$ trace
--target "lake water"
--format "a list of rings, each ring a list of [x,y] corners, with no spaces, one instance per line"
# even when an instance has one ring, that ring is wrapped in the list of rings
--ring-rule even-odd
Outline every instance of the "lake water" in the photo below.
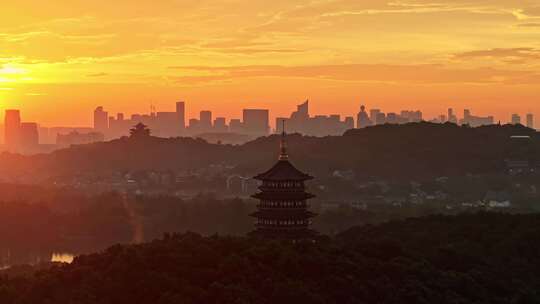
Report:
[[[54,262],[69,263],[67,264],[72,263],[75,257],[75,255],[68,253],[53,253],[51,258],[51,262]]]
[[[14,265],[21,265],[28,264],[33,265],[38,264],[44,262],[53,262],[68,263],[72,263],[75,257],[75,255],[71,253],[58,252],[47,254],[18,254],[14,255],[9,251],[0,254],[0,270],[8,268]]]

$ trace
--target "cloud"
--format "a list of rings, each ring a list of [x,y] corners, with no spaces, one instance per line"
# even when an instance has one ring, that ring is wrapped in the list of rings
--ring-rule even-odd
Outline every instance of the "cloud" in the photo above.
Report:
[[[85,75],[88,77],[102,77],[110,75],[108,73],[100,72],[101,73],[96,73]]]
[[[514,84],[535,83],[540,76],[536,72],[526,71],[502,70],[487,68],[454,69],[439,65],[394,65],[372,64],[348,64],[343,65],[293,66],[253,66],[219,67],[189,66],[170,67],[183,75],[179,76],[169,77],[182,84],[190,84],[213,83],[223,81],[231,81],[252,78],[268,77],[313,79],[331,81],[340,81],[366,83],[395,83],[420,85],[425,84],[448,84],[452,83],[493,84],[499,83],[506,84]]]
[[[526,63],[530,61],[535,61],[540,59],[540,49],[530,48],[497,48],[493,49],[483,50],[478,50],[460,53],[454,55],[454,58],[463,60],[476,59],[493,59],[502,60],[506,62],[513,63]]]
[[[516,25],[519,27],[530,28],[540,27],[540,23],[524,23]]]

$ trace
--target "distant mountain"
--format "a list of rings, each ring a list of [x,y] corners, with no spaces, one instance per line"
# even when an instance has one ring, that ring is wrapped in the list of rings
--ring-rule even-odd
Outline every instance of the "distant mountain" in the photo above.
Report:
[[[353,170],[358,177],[408,178],[425,178],[472,173],[488,173],[503,170],[508,153],[514,148],[510,137],[516,135],[532,136],[523,157],[534,159],[540,150],[540,138],[535,131],[522,126],[504,125],[495,125],[476,128],[462,127],[451,124],[435,124],[423,122],[403,125],[384,125],[347,131],[343,136],[311,137],[294,134],[287,137],[291,159],[297,166],[315,175],[325,176],[336,170]],[[215,164],[223,164],[234,167],[236,171],[248,174],[254,174],[268,167],[278,158],[279,136],[273,135],[254,140],[242,145],[211,144],[201,139],[183,138],[164,139],[155,137],[131,138],[126,137],[108,142],[74,146],[48,154],[25,156],[3,153],[0,157],[1,174],[5,176],[27,176],[46,177],[62,175],[72,175],[89,172],[98,173],[126,170],[160,170],[195,169]]]
[[[72,264],[38,271],[32,274],[28,269],[0,276],[0,302],[4,304],[62,303],[221,303],[317,303],[464,303],[490,304],[515,303],[539,303],[540,296],[540,215],[512,215],[481,213],[476,215],[436,216],[392,222],[380,225],[354,228],[333,239],[325,239],[312,243],[272,242],[244,238],[222,237],[202,237],[196,234],[166,235],[163,239],[140,245],[114,246],[101,253],[77,257]]]

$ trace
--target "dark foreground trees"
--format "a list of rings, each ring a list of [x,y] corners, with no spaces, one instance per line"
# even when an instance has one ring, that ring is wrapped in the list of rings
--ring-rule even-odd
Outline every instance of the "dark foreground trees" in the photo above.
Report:
[[[392,222],[377,226],[365,226],[352,229],[333,239],[323,239],[315,243],[284,243],[218,236],[205,238],[195,234],[166,235],[163,239],[142,245],[114,246],[102,253],[78,257],[72,265],[59,266],[24,277],[3,277],[0,281],[0,303],[264,303],[538,303],[540,286],[540,215],[477,214],[456,216],[436,216]]]

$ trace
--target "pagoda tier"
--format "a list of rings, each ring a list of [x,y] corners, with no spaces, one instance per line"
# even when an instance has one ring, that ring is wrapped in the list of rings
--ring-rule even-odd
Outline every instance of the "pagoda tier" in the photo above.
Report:
[[[308,206],[307,200],[315,196],[305,191],[305,181],[312,179],[313,177],[300,171],[289,162],[284,140],[284,133],[281,144],[281,152],[279,160],[271,169],[254,177],[262,182],[259,188],[259,192],[251,197],[258,199],[257,211],[250,215],[256,218],[255,227],[257,228],[251,234],[252,236],[270,238],[295,240],[312,239],[316,237],[318,233],[308,228],[311,224],[311,219],[317,215],[308,210]]]
[[[257,193],[251,196],[254,198],[262,200],[277,200],[281,201],[288,200],[300,201],[309,199],[314,197],[314,195],[306,192],[294,192],[276,191],[268,192],[270,191],[262,191]]]

